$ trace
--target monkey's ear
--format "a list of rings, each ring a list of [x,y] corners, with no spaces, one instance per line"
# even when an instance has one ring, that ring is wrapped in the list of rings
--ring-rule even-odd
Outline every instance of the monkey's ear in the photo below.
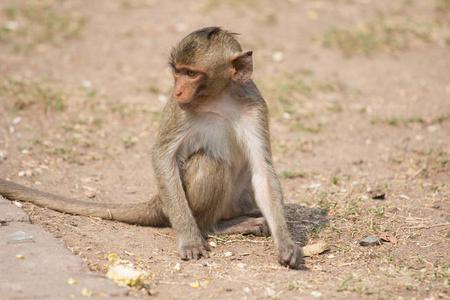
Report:
[[[237,55],[231,60],[232,68],[231,76],[232,80],[233,80],[239,83],[244,83],[251,79],[253,69],[252,52],[253,51],[247,51],[241,53]]]

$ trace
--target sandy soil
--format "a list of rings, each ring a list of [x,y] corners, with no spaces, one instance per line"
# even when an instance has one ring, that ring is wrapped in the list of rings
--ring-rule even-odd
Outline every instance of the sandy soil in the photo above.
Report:
[[[126,0],[118,1],[4,1],[0,6],[0,176],[43,190],[90,201],[137,202],[148,199],[155,189],[149,152],[158,126],[159,112],[170,94],[171,78],[167,68],[167,56],[172,46],[190,31],[208,25],[218,25],[239,33],[241,43],[255,54],[255,80],[270,104],[274,160],[284,188],[290,227],[297,241],[302,244],[325,240],[332,246],[329,252],[307,259],[308,271],[292,271],[277,265],[274,245],[270,239],[238,236],[210,238],[217,243],[211,258],[182,263],[177,256],[173,230],[133,226],[93,218],[67,215],[30,205],[26,209],[33,221],[64,241],[68,248],[83,258],[92,270],[105,273],[108,265],[107,254],[116,253],[148,272],[147,290],[130,289],[130,293],[142,298],[175,299],[315,299],[449,299],[450,199],[450,2],[446,0],[426,1],[374,1],[352,0],[324,1],[213,0],[191,1]],[[384,236],[387,241],[378,246],[362,247],[358,242],[368,235]],[[385,199],[371,199],[375,192],[385,194]],[[181,262],[181,271],[174,267]]]

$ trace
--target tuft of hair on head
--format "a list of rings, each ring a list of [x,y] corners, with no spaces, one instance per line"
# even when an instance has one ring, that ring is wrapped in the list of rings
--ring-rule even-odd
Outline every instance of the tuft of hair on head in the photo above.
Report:
[[[199,29],[192,32],[185,37],[172,49],[169,60],[169,65],[173,67],[177,64],[186,64],[188,65],[198,61],[203,58],[210,56],[208,54],[213,52],[217,54],[221,53],[222,56],[225,56],[242,51],[240,44],[235,38],[237,34],[223,29],[218,26],[211,26]]]
[[[214,34],[218,33],[222,30],[220,27],[216,26],[213,26],[209,27],[205,27],[195,31],[191,33],[191,34],[199,36],[204,35],[205,35],[207,39],[211,39],[211,38]]]

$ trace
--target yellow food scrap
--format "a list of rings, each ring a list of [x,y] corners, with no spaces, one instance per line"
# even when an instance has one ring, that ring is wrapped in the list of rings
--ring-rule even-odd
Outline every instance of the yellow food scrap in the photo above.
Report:
[[[319,17],[318,16],[317,12],[313,10],[309,10],[307,14],[309,19],[311,20],[315,20]]]
[[[174,270],[178,272],[182,271],[181,270],[181,264],[180,263],[176,263],[175,267],[174,265]]]
[[[81,295],[87,297],[92,297],[93,293],[93,291],[87,288],[83,288],[81,291]]]
[[[67,281],[67,283],[71,285],[75,285],[78,284],[78,280],[73,278],[69,278]]]
[[[25,259],[25,256],[22,254],[17,254],[16,257],[16,259],[20,259],[21,260]]]
[[[200,286],[204,288],[206,288],[209,284],[209,280],[201,280],[200,282]]]
[[[205,288],[209,285],[210,281],[205,279],[203,280],[197,280],[189,284],[193,288]]]
[[[139,286],[143,284],[143,279],[146,274],[144,271],[140,271],[136,269],[130,264],[118,264],[116,265],[110,266],[106,275],[106,276],[114,281],[117,285],[122,286],[131,286],[129,287]]]
[[[107,257],[108,261],[111,262],[115,262],[119,260],[120,260],[120,258],[118,254],[116,253],[109,253]]]

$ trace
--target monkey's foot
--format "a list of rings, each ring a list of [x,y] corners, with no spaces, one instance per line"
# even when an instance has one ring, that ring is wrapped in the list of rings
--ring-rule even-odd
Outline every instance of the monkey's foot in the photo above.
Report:
[[[234,219],[223,221],[218,224],[214,234],[241,234],[245,235],[266,236],[270,236],[270,231],[266,221],[263,217],[252,217],[243,216]]]
[[[210,248],[208,244],[205,239],[201,238],[200,240],[191,240],[193,241],[183,239],[179,241],[179,252],[182,260],[185,260],[198,259],[202,257],[206,258],[210,257],[208,251],[210,251]]]
[[[283,242],[279,247],[279,255],[278,253],[279,263],[284,266],[287,266],[292,269],[300,269],[307,270],[306,269],[303,253],[301,247],[292,242]]]

